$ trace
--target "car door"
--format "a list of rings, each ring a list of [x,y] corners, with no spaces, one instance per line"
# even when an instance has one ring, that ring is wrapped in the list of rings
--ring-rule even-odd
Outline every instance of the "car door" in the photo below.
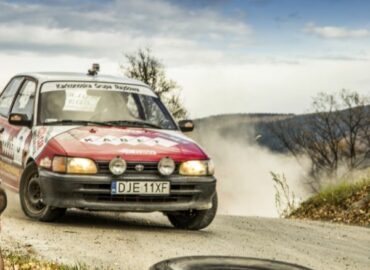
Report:
[[[4,158],[8,172],[4,180],[13,188],[17,190],[18,189],[20,176],[22,172],[23,164],[29,148],[29,143],[31,139],[31,127],[23,127],[11,125],[8,121],[4,126],[4,144],[6,138],[7,147],[2,155]],[[17,113],[26,115],[29,119],[33,119],[34,104],[36,89],[36,82],[30,78],[23,81],[23,82],[19,91],[18,91],[11,108],[11,113]]]
[[[16,94],[20,88],[23,83],[25,79],[24,77],[14,77],[8,84],[3,91],[0,96],[0,177],[5,185],[12,188],[16,182],[16,174],[11,168],[9,157],[11,156],[12,148],[12,143],[10,139],[9,126],[8,119],[9,113],[15,98]]]

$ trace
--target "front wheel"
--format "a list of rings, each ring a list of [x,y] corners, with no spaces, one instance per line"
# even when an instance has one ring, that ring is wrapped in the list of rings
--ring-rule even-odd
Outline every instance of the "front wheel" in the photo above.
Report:
[[[25,169],[23,173],[21,178],[20,189],[20,200],[22,209],[26,216],[41,221],[50,222],[55,220],[59,218],[64,215],[66,209],[62,208],[57,208],[46,205],[43,202],[43,195],[41,189],[37,166],[31,162]]]
[[[212,208],[205,210],[196,210],[180,211],[172,213],[171,212],[167,213],[167,217],[173,226],[180,229],[195,230],[200,230],[205,228],[211,224],[214,219],[216,215],[218,205],[218,201],[217,194],[215,194],[212,200]]]

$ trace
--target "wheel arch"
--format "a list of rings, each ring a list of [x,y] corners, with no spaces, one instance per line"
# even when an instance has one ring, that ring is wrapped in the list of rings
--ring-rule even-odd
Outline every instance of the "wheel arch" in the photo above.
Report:
[[[36,162],[32,157],[28,157],[27,161],[26,159],[25,167],[26,167],[31,163],[37,164],[36,163]]]

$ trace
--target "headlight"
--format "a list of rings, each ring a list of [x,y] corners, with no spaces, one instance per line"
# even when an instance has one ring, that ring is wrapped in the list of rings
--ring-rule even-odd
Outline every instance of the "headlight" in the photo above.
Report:
[[[180,171],[179,171],[181,175],[194,176],[198,176],[213,175],[214,173],[214,166],[212,161],[210,160],[190,160],[192,161],[187,161],[182,163],[180,167]]]
[[[95,162],[90,159],[84,158],[73,158],[57,156],[53,158],[52,167],[52,171],[57,172],[67,173],[78,174],[96,174],[97,172],[97,168]]]
[[[109,164],[109,168],[112,174],[116,175],[120,175],[124,173],[127,167],[127,165],[126,161],[119,157],[112,159]]]
[[[170,159],[172,158],[164,157],[166,158],[162,158],[158,164],[158,169],[161,174],[165,176],[167,176],[171,175],[174,171],[176,166],[174,160]]]

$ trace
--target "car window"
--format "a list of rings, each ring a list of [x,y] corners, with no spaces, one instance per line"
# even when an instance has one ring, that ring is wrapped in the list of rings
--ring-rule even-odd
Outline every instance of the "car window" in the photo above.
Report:
[[[36,83],[33,81],[27,80],[29,81],[26,81],[18,95],[15,101],[14,105],[12,109],[12,113],[16,113],[25,114],[27,115],[28,119],[32,119],[33,113],[34,103],[36,88]]]
[[[158,98],[142,96],[140,94],[139,98],[140,97],[141,102],[144,112],[144,118],[145,120],[160,126],[170,129],[172,129],[172,121],[169,115],[164,111]]]
[[[12,80],[7,86],[2,93],[0,97],[0,114],[6,118],[9,114],[10,109],[16,93],[24,79],[23,77],[17,77]]]

